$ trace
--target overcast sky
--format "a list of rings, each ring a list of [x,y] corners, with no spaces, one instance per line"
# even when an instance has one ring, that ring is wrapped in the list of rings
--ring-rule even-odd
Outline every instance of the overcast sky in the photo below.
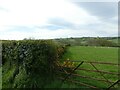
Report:
[[[90,36],[88,37],[105,36],[118,36],[118,23],[117,25],[118,19],[118,4],[117,0],[109,0],[110,2],[104,0],[104,2],[101,0],[103,2],[98,2],[94,0],[90,0],[87,2],[89,0],[85,0],[82,2],[83,0],[0,0],[0,39],[14,39],[18,40],[26,38],[33,37],[37,39],[44,39],[59,38],[78,37],[85,37]]]

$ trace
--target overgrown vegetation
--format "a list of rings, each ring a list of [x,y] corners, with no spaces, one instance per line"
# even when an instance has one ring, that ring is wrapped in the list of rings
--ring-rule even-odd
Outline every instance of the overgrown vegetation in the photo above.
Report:
[[[65,47],[60,46],[56,46],[53,42],[49,40],[50,41],[36,40],[25,40],[21,41],[3,41],[2,59],[3,69],[3,88],[38,88],[43,87],[49,83],[54,79],[55,72],[57,68],[56,66],[56,62],[61,55],[63,54]]]

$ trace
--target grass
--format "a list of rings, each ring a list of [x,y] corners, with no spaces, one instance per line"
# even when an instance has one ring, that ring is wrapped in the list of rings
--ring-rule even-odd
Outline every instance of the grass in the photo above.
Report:
[[[0,90],[2,89],[2,67],[0,67]]]
[[[12,85],[11,81],[13,78],[12,77],[14,70],[15,72],[15,67],[13,65],[8,71],[6,70],[5,72],[2,72],[2,81],[4,81],[2,83],[2,87],[6,88],[10,88]],[[3,67],[2,66],[2,71],[4,70],[3,69],[6,69]],[[6,65],[7,67],[7,64]]]
[[[73,60],[86,61],[90,61],[105,62],[118,63],[118,48],[101,47],[97,47],[87,46],[88,47],[83,46],[72,46],[68,48],[67,53],[65,53],[64,57],[63,55],[63,60],[67,60],[69,57],[69,60]],[[101,81],[92,80],[83,78],[78,78],[77,76],[76,80],[96,86],[100,88],[106,88],[111,84],[109,83],[105,83]],[[98,70],[102,70],[104,71],[118,73],[118,66],[111,65],[95,64],[95,66],[96,66]],[[79,70],[77,70],[77,73],[83,76],[87,76],[101,79],[104,79],[103,76],[102,77],[100,73],[92,72],[85,71]],[[104,74],[105,77],[109,80],[115,82],[118,78],[118,76],[116,75],[117,76],[109,74]],[[91,65],[87,63],[84,63],[84,64],[79,67],[82,68],[88,69],[92,70],[95,70],[95,68]],[[78,62],[75,63],[78,64]]]
[[[65,59],[69,58],[71,60],[80,60],[83,61],[81,60],[88,61],[94,61],[107,62],[118,63],[118,48],[106,47],[98,47],[86,46],[88,47],[84,46],[71,46],[73,47],[69,47],[67,52],[63,57],[63,59],[67,60]]]
[[[77,88],[76,85],[69,83],[68,82],[62,83],[61,80],[55,79],[57,80],[55,80],[49,84],[44,87],[45,88]]]

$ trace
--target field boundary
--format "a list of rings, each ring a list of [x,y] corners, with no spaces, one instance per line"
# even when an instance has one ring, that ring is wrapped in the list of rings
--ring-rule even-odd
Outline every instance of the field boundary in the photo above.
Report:
[[[93,63],[98,64],[102,64],[115,65],[120,65],[118,62],[118,64],[114,63],[102,62],[89,61],[84,61],[83,59],[84,63]],[[68,63],[68,61],[71,62],[83,62],[79,60],[66,60]]]
[[[63,69],[68,67],[62,66],[60,67],[62,67],[62,71],[59,71],[57,72],[65,75],[68,77],[59,77],[59,79],[63,80],[61,81],[66,81],[74,83],[85,86],[90,88],[94,88],[95,90],[95,88],[100,90],[102,89],[96,86],[85,83],[75,80],[69,77],[73,76],[76,77],[85,78],[91,80],[101,81],[107,83],[109,85],[107,89],[106,87],[106,90],[110,90],[112,88],[116,88],[116,86],[119,82],[120,84],[120,80],[112,81],[108,80],[104,75],[104,74],[108,74],[113,75],[116,77],[116,76],[120,75],[120,73],[111,72],[100,70],[94,65],[99,64],[111,65],[112,66],[113,65],[118,66],[116,65],[120,65],[120,64],[113,63],[99,62],[92,62],[84,61],[70,60],[65,61],[68,62],[77,62],[82,63],[80,66],[85,63],[89,64],[96,70],[92,70],[83,68],[77,66],[77,70],[76,68],[75,70],[76,67],[72,67],[70,68],[74,71],[70,72],[67,72]],[[89,72],[93,72],[98,73],[105,79],[100,79],[93,77],[87,76],[83,75],[85,76],[78,74],[77,74],[73,72],[78,70],[86,71]]]

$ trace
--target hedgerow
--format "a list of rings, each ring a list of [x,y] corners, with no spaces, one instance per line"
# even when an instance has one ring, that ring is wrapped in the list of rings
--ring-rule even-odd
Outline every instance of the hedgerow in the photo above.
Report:
[[[3,88],[5,87],[12,88],[10,87],[25,88],[30,88],[35,87],[33,88],[43,87],[44,84],[48,83],[54,79],[55,72],[57,68],[56,63],[56,62],[59,58],[64,52],[65,46],[64,48],[56,45],[50,40],[23,40],[21,41],[3,41],[2,44],[2,58],[3,74],[3,78],[5,79],[9,71],[10,72],[11,72],[8,78],[6,78],[10,80],[4,80],[3,82]],[[10,71],[11,70],[13,71]],[[40,83],[41,82],[43,83]]]

